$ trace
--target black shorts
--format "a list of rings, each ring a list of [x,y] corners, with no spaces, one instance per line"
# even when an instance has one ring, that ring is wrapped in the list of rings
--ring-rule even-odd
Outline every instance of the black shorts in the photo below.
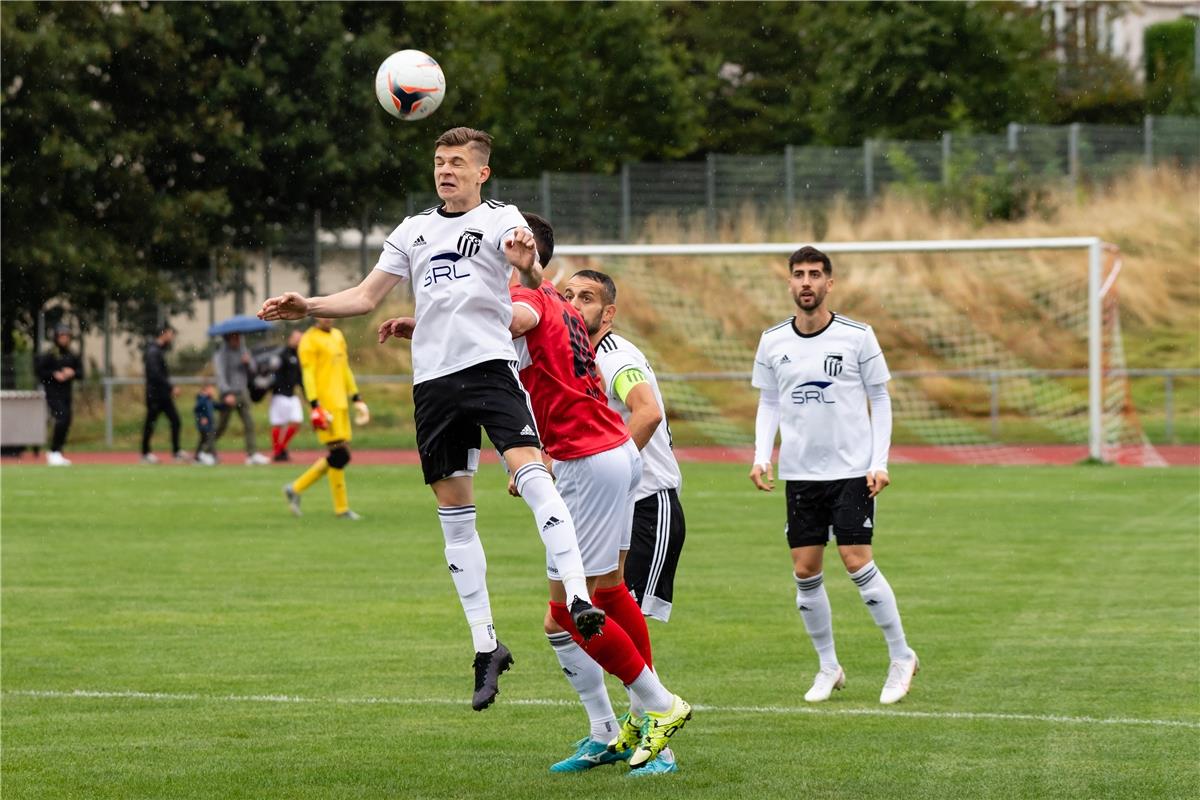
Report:
[[[824,546],[833,535],[839,546],[871,544],[874,525],[875,503],[869,492],[865,477],[828,481],[786,481],[787,523],[786,532],[790,548],[818,545]]]
[[[625,582],[645,615],[665,622],[669,620],[672,604],[674,579],[686,532],[685,519],[676,490],[672,488],[660,491],[635,502],[630,547],[625,566]]]
[[[513,447],[541,447],[527,396],[518,379],[515,367],[511,362],[496,360],[473,365],[455,373],[416,384],[413,389],[415,430],[425,482],[430,484],[464,470],[474,470],[478,462],[482,427],[495,447],[502,453]]]

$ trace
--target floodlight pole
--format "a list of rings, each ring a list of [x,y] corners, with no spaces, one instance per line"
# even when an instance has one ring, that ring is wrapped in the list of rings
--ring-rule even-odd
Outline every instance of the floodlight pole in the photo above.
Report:
[[[1101,283],[1101,241],[1097,238],[1088,245],[1088,359],[1089,457],[1097,461],[1103,461],[1102,410],[1102,331],[1100,287]]]

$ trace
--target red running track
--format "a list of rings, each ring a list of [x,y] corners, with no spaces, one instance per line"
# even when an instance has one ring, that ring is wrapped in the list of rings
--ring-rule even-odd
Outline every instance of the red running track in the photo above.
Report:
[[[891,463],[1035,466],[1040,465],[1068,465],[1077,463],[1087,458],[1087,447],[1082,445],[940,446],[904,445],[891,448]],[[1164,466],[1200,466],[1200,445],[1162,445],[1145,450],[1132,448],[1116,454],[1117,464]],[[675,448],[676,457],[682,462],[751,464],[754,449],[717,446]],[[353,450],[353,463],[357,465],[419,465],[417,450]],[[140,454],[126,451],[69,452],[65,455],[75,464],[133,465],[139,462]],[[2,458],[0,466],[44,465],[44,458],[25,451],[21,456]],[[320,456],[320,450],[292,451],[292,462],[272,465],[291,468],[310,463]],[[223,465],[243,466],[244,458],[239,452],[222,453]],[[484,450],[482,460],[486,463],[496,463],[496,452]],[[176,466],[167,453],[159,453],[163,465]]]

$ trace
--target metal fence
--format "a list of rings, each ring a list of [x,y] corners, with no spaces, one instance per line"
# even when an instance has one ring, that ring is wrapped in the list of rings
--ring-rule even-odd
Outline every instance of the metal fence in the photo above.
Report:
[[[965,177],[1005,175],[1015,180],[1054,180],[1072,185],[1109,179],[1136,166],[1171,165],[1189,167],[1200,165],[1200,117],[1146,117],[1141,126],[1077,124],[1054,126],[1012,123],[1000,134],[946,134],[934,141],[868,139],[858,147],[787,146],[779,153],[759,155],[709,154],[702,162],[626,163],[616,175],[546,172],[535,178],[493,178],[486,186],[489,195],[553,219],[559,240],[598,242],[629,241],[638,237],[649,219],[702,220],[711,232],[726,216],[750,207],[787,220],[800,209],[823,205],[839,197],[859,201],[871,200],[890,185],[946,185]],[[406,197],[409,214],[439,203],[434,192],[413,192]]]
[[[1031,378],[1087,378],[1087,369],[960,369],[956,370],[898,370],[891,373],[895,381],[918,380],[933,377],[965,378],[986,384],[989,388],[989,429],[994,440],[1001,441],[1001,400],[1004,381]],[[1200,369],[1134,369],[1109,370],[1110,377],[1121,377],[1162,379],[1164,388],[1162,412],[1164,419],[1162,443],[1173,443],[1176,439],[1176,413],[1175,388],[1177,379],[1200,378]],[[112,447],[114,440],[115,387],[143,386],[143,378],[105,378],[100,381],[103,388],[105,427],[105,445]],[[739,382],[749,387],[751,372],[700,372],[696,373],[656,373],[658,381],[670,383],[693,383],[717,381]],[[411,375],[360,375],[355,378],[360,385],[383,384],[411,384]],[[177,377],[172,380],[176,385],[199,385],[210,380],[197,377]],[[1157,409],[1140,408],[1137,413],[1158,415]],[[897,419],[904,419],[902,410]]]

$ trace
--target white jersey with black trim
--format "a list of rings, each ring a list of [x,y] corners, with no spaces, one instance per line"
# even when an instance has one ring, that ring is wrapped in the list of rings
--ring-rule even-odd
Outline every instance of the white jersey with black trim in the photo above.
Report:
[[[412,341],[413,379],[414,384],[457,372],[469,366],[491,360],[514,361],[516,357],[508,328],[513,314],[508,287],[512,269],[503,251],[503,241],[514,229],[528,226],[517,207],[489,199],[467,212],[446,212],[437,206],[404,219],[388,237],[375,268],[412,282],[415,299],[415,328]]]
[[[765,331],[761,336],[752,373],[753,387],[777,391],[780,405],[780,433],[779,478],[786,480],[836,480],[865,476],[871,466],[873,446],[866,387],[890,381],[887,364],[871,326],[834,314],[826,328],[811,334],[801,334],[794,325],[794,317]]]
[[[636,491],[636,499],[640,500],[662,490],[681,488],[682,476],[677,462],[673,454],[671,436],[665,407],[655,375],[643,353],[624,337],[609,332],[596,344],[595,360],[602,377],[609,407],[621,414],[627,424],[632,412],[616,393],[614,386],[617,376],[629,369],[637,369],[643,374],[652,391],[662,415],[662,421],[641,452],[643,465],[642,477]]]

